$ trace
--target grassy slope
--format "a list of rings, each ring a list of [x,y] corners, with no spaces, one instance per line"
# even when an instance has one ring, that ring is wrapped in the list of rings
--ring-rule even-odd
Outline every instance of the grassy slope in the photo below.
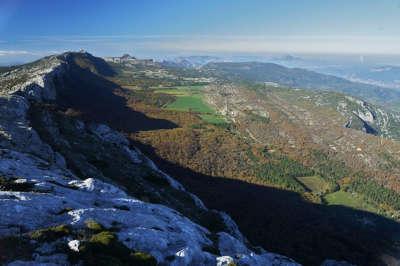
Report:
[[[329,190],[329,184],[326,183],[321,177],[317,176],[305,176],[303,177],[297,177],[296,179],[301,183],[308,189],[313,192],[325,192],[328,188]]]
[[[378,210],[372,205],[366,202],[364,198],[360,195],[355,193],[346,192],[346,191],[341,190],[327,195],[324,198],[328,205],[341,205],[358,209],[369,211],[374,213],[378,213]]]
[[[182,96],[178,96],[176,101],[175,101],[167,106],[167,109],[181,111],[192,111],[202,113],[212,113],[214,112],[209,106],[204,103],[201,97],[201,96],[194,94],[196,95]]]
[[[179,86],[172,88],[159,88],[154,92],[168,94],[177,97],[175,101],[167,105],[165,108],[169,110],[189,112],[188,111],[199,113],[201,118],[205,121],[212,124],[222,124],[227,122],[222,116],[217,114],[208,104],[206,104],[201,93],[203,86],[196,85],[194,86]]]

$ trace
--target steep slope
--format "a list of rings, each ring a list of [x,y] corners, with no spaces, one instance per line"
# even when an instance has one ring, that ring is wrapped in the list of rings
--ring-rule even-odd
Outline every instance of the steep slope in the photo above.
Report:
[[[321,74],[303,69],[297,68],[288,68],[272,63],[246,62],[248,63],[211,63],[203,67],[207,71],[222,78],[232,81],[245,80],[255,82],[272,82],[284,86],[317,90],[326,90],[344,93],[350,95],[364,99],[364,100],[380,104],[392,105],[399,102],[400,98],[400,92],[397,90],[359,83],[349,81],[345,79],[329,75]]]
[[[400,187],[398,180],[399,167],[396,163],[399,159],[397,151],[400,147],[399,142],[375,136],[374,133],[397,139],[398,129],[395,122],[399,118],[396,113],[390,114],[392,123],[388,123],[389,114],[377,107],[351,97],[329,92],[312,92],[282,88],[268,88],[251,89],[235,85],[209,86],[208,101],[237,124],[242,132],[258,143],[267,145],[268,149],[276,149],[290,155],[297,160],[308,166],[312,167],[329,179],[338,179],[351,176],[361,176],[374,180],[390,189],[398,192]],[[392,203],[397,206],[397,200]],[[345,170],[345,166],[350,169]]]
[[[349,148],[349,162],[357,164],[361,156],[355,161],[352,156],[359,147],[351,147],[352,138],[361,136],[364,143],[376,138],[371,134],[365,134],[360,128],[356,130],[344,128],[348,119],[338,112],[335,105],[331,108],[315,105],[311,99],[307,102],[302,96],[309,97],[313,92],[280,88],[273,93],[261,85],[258,95],[256,86],[232,86],[241,93],[231,93],[222,82],[209,86],[218,92],[219,103],[213,106],[229,118],[230,123],[215,125],[202,119],[202,113],[192,109],[188,103],[179,111],[169,110],[171,101],[179,101],[180,95],[191,96],[191,90],[210,96],[200,83],[193,83],[191,87],[182,86],[181,80],[194,80],[192,74],[201,77],[210,75],[200,70],[187,71],[165,68],[163,72],[175,75],[175,81],[166,76],[138,76],[140,69],[125,67],[124,71],[132,74],[132,81],[127,77],[115,77],[129,89],[120,94],[127,99],[130,108],[143,112],[150,117],[172,121],[177,127],[170,129],[158,129],[131,133],[130,137],[135,140],[140,149],[153,159],[162,169],[171,174],[202,199],[209,206],[226,211],[235,218],[243,232],[254,242],[269,250],[289,256],[307,265],[318,265],[326,258],[344,259],[358,265],[383,265],[390,254],[399,228],[399,223],[376,214],[398,217],[398,194],[366,179],[370,175],[363,172],[359,181],[349,167],[335,156],[333,148],[324,142],[317,146],[303,136],[310,133],[317,141],[320,134],[322,139],[333,141],[330,137],[335,136],[337,128],[347,131],[345,147]],[[337,95],[337,102],[347,98],[343,95],[328,92],[326,96]],[[389,168],[398,159],[388,156],[389,164],[381,165]],[[385,176],[381,176],[383,184],[395,181]],[[346,196],[347,202],[339,202],[340,196]],[[264,142],[269,137],[277,142]],[[148,82],[159,85],[147,87]],[[357,191],[372,193],[367,196]],[[366,190],[360,184],[369,185]],[[362,169],[371,170],[370,165]],[[319,124],[324,131],[319,132]],[[306,129],[313,122],[313,127]],[[358,111],[351,106],[350,110]],[[387,156],[380,154],[378,158]]]
[[[388,111],[381,107],[349,96],[339,95],[336,96],[332,94],[322,93],[319,96],[309,99],[314,100],[320,104],[324,104],[337,109],[347,120],[345,127],[350,128],[357,129],[367,133],[384,137],[395,140],[400,140],[400,113],[393,111]]]
[[[288,91],[287,89],[277,89],[275,94],[279,94],[288,101],[299,105],[303,105],[307,109],[307,104],[311,103],[311,106],[322,109],[329,109],[336,113],[336,116],[344,118],[344,127],[359,130],[366,133],[395,140],[400,140],[400,113],[386,110],[382,107],[344,94],[339,93],[319,91],[320,92],[310,92],[303,90]]]
[[[68,54],[53,56],[0,75],[0,209],[0,260],[1,264],[20,265],[54,264],[65,265],[81,261],[86,265],[110,264],[125,265],[223,265],[235,263],[239,265],[297,265],[289,259],[263,251],[252,252],[237,227],[227,215],[207,209],[198,198],[188,192],[176,181],[161,171],[122,135],[106,126],[93,121],[77,119],[74,113],[65,108],[74,101],[71,97],[67,102],[60,99],[60,92],[71,87],[61,85],[75,77],[78,67],[84,73],[102,73],[93,62],[104,64],[99,60],[92,61],[89,54]],[[81,57],[88,58],[90,63],[79,64],[74,60]],[[99,116],[91,117],[88,109],[84,109],[89,115],[82,118],[97,120]],[[99,84],[94,75],[90,76],[95,84]],[[107,88],[99,87],[104,92]]]

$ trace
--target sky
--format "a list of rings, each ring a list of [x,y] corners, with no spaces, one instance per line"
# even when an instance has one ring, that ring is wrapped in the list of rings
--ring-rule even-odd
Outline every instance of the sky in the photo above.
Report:
[[[400,55],[400,0],[207,0],[33,0],[0,0],[0,63],[24,61],[50,54],[71,50],[84,49],[100,56],[115,55],[130,53],[137,56],[150,57],[173,55],[233,53],[231,54],[266,54],[270,53],[311,54],[373,54]]]

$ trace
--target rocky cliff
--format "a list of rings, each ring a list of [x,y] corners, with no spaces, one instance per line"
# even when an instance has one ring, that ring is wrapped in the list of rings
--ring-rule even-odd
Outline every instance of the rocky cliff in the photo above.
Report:
[[[131,144],[124,135],[103,124],[80,120],[58,108],[56,103],[61,83],[75,63],[67,59],[70,55],[52,56],[0,75],[0,263],[11,265],[68,265],[82,262],[86,265],[291,265],[298,265],[290,259],[251,246],[242,235],[233,221],[226,214],[207,209],[197,197],[188,192],[175,180],[158,169],[156,165]]]

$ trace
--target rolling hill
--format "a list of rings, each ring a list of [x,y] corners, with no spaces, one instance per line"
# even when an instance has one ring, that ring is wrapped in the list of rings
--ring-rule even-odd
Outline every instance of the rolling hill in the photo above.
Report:
[[[352,82],[345,79],[329,75],[322,74],[315,72],[299,68],[289,68],[271,63],[248,62],[240,63],[222,63],[211,63],[204,66],[204,69],[224,79],[232,81],[244,80],[258,83],[271,82],[284,86],[316,90],[325,90],[339,92],[360,98],[367,101],[383,105],[387,105],[393,107],[400,101],[400,92],[396,90],[360,83]]]
[[[379,265],[397,257],[396,241],[400,230],[399,219],[398,153],[396,112],[385,111],[378,106],[340,93],[293,89],[260,85],[240,77],[231,80],[219,71],[213,72],[206,68],[184,69],[137,61],[133,64],[110,63],[86,53],[66,53],[45,58],[0,74],[0,149],[0,204],[5,215],[0,216],[0,251],[1,263],[27,261],[31,263],[60,261],[73,264],[80,261],[86,264],[111,263],[149,265],[230,265],[297,265],[291,258],[305,265],[341,265],[343,260],[360,265]]]

